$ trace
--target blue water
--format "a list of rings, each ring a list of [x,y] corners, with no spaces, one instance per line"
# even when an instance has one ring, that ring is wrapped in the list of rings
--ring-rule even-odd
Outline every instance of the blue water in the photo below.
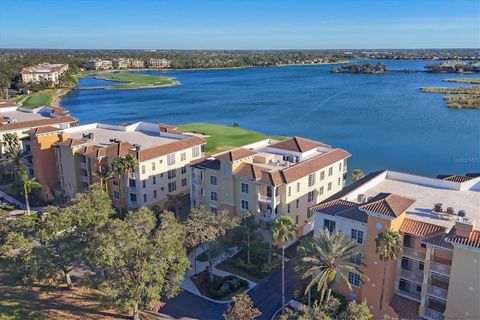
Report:
[[[429,94],[418,91],[421,86],[460,86],[460,84],[441,82],[446,77],[474,77],[479,75],[455,75],[395,72],[375,75],[363,74],[333,74],[329,72],[330,66],[319,66],[301,66],[192,71],[144,72],[148,74],[163,74],[174,77],[181,82],[182,86],[136,90],[79,90],[69,94],[61,101],[82,123],[101,122],[117,124],[145,120],[176,124],[192,122],[209,122],[226,124],[239,123],[242,127],[274,135],[296,135],[306,137],[344,148],[352,153],[349,168],[361,168],[366,172],[387,168],[431,176],[444,173],[480,172],[480,110],[453,110],[446,107],[441,94]],[[385,65],[394,70],[411,69],[422,70],[427,61],[415,61],[387,60]],[[80,87],[104,86],[106,81],[83,77],[79,82]]]

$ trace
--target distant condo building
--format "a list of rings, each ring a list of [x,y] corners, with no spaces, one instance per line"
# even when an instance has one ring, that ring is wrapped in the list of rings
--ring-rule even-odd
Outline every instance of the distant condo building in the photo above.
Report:
[[[51,127],[29,132],[31,137],[33,164],[36,175],[43,188],[45,198],[49,200],[57,196],[72,197],[77,193],[85,191],[87,187],[100,182],[100,173],[105,165],[110,165],[115,158],[130,155],[138,160],[138,165],[130,172],[123,172],[118,178],[114,173],[114,178],[106,181],[108,191],[116,208],[134,209],[143,206],[164,205],[168,195],[188,194],[190,184],[187,167],[189,163],[202,157],[204,140],[196,136],[182,134],[175,127],[157,123],[139,122],[120,126],[95,123],[62,130]]]
[[[155,69],[171,68],[171,63],[169,60],[165,59],[160,59],[150,58],[148,61],[148,68]]]
[[[145,68],[145,61],[140,59],[130,59],[130,67],[136,69],[141,69]]]
[[[129,61],[128,59],[120,58],[118,59],[113,59],[112,61],[112,65],[113,69],[128,69],[129,67]]]
[[[85,61],[85,68],[88,70],[108,70],[113,68],[113,64],[112,60],[92,59]]]
[[[326,201],[310,208],[310,212],[315,218],[315,233],[324,228],[333,231],[339,231],[359,245],[358,254],[351,257],[352,263],[358,264],[369,279],[363,283],[359,274],[351,272],[346,275],[353,290],[349,290],[344,281],[337,281],[336,291],[351,299],[360,301],[366,299],[371,310],[379,316],[383,313],[402,319],[480,319],[480,174],[469,174],[465,176],[449,175],[430,178],[392,171],[373,173],[354,183]],[[396,261],[391,259],[386,263],[378,258],[375,240],[377,235],[386,230],[399,231],[403,249]],[[382,287],[382,279],[384,283],[383,302],[380,306]]]
[[[23,83],[37,83],[43,81],[50,81],[53,83],[57,83],[60,75],[65,72],[68,68],[68,64],[58,64],[42,63],[37,65],[26,67],[21,70],[21,75]]]
[[[297,238],[313,230],[313,219],[308,213],[308,207],[331,196],[343,188],[345,181],[347,169],[347,159],[351,156],[347,151],[329,146],[319,142],[299,137],[295,137],[282,141],[270,139],[257,142],[210,157],[192,165],[191,175],[191,206],[203,205],[215,212],[222,210],[236,216],[242,216],[248,211],[252,212],[264,228],[276,217],[282,215],[289,215],[297,225]]]

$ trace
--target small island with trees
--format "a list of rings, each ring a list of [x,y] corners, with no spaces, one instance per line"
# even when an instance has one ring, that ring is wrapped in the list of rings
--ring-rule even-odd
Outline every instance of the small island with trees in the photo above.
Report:
[[[376,63],[378,64],[367,63],[363,64],[349,64],[339,67],[335,67],[337,66],[332,67],[330,71],[333,73],[365,73],[372,74],[383,73],[387,72],[387,68],[385,64],[381,62]]]

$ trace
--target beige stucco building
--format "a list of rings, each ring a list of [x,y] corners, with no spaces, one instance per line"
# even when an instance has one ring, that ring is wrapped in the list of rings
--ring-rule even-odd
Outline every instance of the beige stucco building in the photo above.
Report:
[[[56,84],[60,75],[65,72],[68,68],[68,64],[58,64],[42,63],[37,65],[26,67],[21,70],[22,81],[25,83],[45,81],[50,81]]]
[[[252,212],[264,227],[278,215],[288,215],[294,220],[297,226],[297,236],[299,237],[311,231],[313,227],[312,218],[308,213],[308,207],[331,196],[343,188],[347,169],[347,158],[351,155],[342,149],[334,148],[319,142],[297,137],[281,141],[270,139],[257,142],[210,157],[192,165],[191,175],[191,202],[192,206],[204,205],[213,211],[226,210],[233,215],[241,215],[248,211]]]
[[[453,175],[430,178],[391,171],[383,171],[371,174],[341,191],[333,197],[309,209],[315,217],[315,233],[324,228],[340,231],[358,244],[357,259],[353,256],[351,261],[363,262],[366,266],[360,267],[369,279],[362,283],[359,275],[352,273],[348,277],[352,290],[342,281],[337,282],[336,291],[354,300],[365,300],[379,319],[383,313],[404,319],[480,319],[480,176],[475,174],[464,176]],[[393,230],[399,232],[402,241],[403,253],[396,261],[391,260],[386,263],[380,260],[376,251],[375,237],[384,230]],[[385,280],[383,304],[379,302],[383,279]],[[385,266],[387,271],[385,279],[383,276]]]

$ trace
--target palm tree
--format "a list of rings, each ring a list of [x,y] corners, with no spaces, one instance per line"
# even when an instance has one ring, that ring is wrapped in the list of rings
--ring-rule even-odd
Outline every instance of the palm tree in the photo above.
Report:
[[[384,288],[387,268],[387,264],[389,260],[396,260],[402,252],[402,245],[399,233],[393,230],[385,230],[377,235],[375,239],[376,247],[376,252],[381,260],[384,262],[384,266],[380,299],[380,312],[382,309],[383,300],[384,292]]]
[[[20,146],[20,143],[17,134],[13,133],[7,133],[3,135],[3,140],[2,144],[7,147],[14,145]]]
[[[277,243],[281,243],[282,247],[282,309],[285,305],[285,275],[284,277],[285,270],[284,255],[285,247],[285,243],[295,235],[296,230],[296,226],[292,218],[285,216],[279,216],[274,219],[271,226],[273,239],[277,240]]]
[[[246,238],[247,259],[247,263],[250,264],[251,262],[250,246],[251,242],[251,237],[258,227],[258,225],[253,214],[249,209],[246,214],[243,218],[240,225],[242,230],[245,232]]]
[[[18,168],[21,168],[21,165],[27,162],[30,157],[27,152],[23,151],[19,144],[13,142],[9,142],[5,150],[4,156],[0,160],[2,162],[7,163],[10,167],[10,171],[15,181],[16,179],[16,172]]]
[[[123,174],[126,170],[126,164],[123,157],[115,157],[111,162],[111,168],[116,177],[118,183],[119,191],[120,206],[119,209],[121,214],[122,208],[122,203],[121,205],[122,197],[122,187],[123,185],[122,180],[122,176]]]
[[[351,175],[353,179],[353,181],[357,181],[363,178],[364,176],[364,174],[362,170],[357,168],[352,171]]]
[[[112,167],[107,164],[103,164],[105,165],[100,165],[99,168],[94,174],[99,180],[100,182],[100,189],[108,194],[108,181],[112,179],[113,179],[115,173],[113,172]]]
[[[30,215],[30,209],[29,198],[28,196],[30,192],[34,189],[39,189],[41,188],[41,184],[35,179],[37,178],[29,178],[26,171],[22,168],[18,168],[18,176],[23,186],[23,190],[25,198],[25,202],[27,211],[27,214]]]
[[[295,271],[301,272],[302,279],[310,279],[304,293],[308,295],[310,301],[310,294],[312,287],[316,285],[320,295],[320,302],[324,301],[326,295],[325,301],[329,301],[331,294],[333,285],[338,274],[345,281],[349,289],[352,289],[348,279],[349,272],[359,274],[362,280],[366,278],[361,269],[359,265],[355,264],[352,258],[357,252],[357,246],[353,240],[347,241],[342,233],[338,232],[331,232],[327,229],[323,229],[317,236],[303,238],[298,248],[299,256],[298,264]]]

